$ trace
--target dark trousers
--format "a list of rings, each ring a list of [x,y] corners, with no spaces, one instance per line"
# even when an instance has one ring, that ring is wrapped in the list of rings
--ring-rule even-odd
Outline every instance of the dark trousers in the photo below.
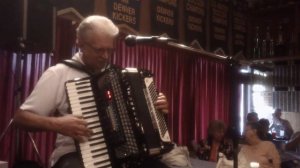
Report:
[[[55,164],[52,168],[85,168],[82,165],[80,156],[75,152],[71,152],[73,153],[69,153],[62,156]]]
[[[82,165],[80,156],[75,152],[71,152],[73,153],[69,153],[61,157],[52,168],[84,168]],[[144,161],[141,167],[142,168],[170,168],[164,164],[157,159],[148,159]]]

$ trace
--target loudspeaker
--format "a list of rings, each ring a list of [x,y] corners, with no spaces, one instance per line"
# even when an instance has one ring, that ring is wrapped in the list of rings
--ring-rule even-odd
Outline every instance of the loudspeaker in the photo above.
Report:
[[[53,50],[54,46],[53,45],[53,40],[54,36],[53,32],[54,19],[55,21],[53,13],[55,12],[52,4],[49,0],[28,0],[27,13],[27,32],[25,40],[26,39],[28,46],[32,50],[44,51],[48,52]]]
[[[54,21],[53,14],[54,10],[52,3],[48,0],[0,0],[0,20],[1,24],[0,29],[0,47],[3,49],[14,50],[18,50],[20,49],[30,51],[47,52],[53,50],[53,27]]]
[[[22,29],[21,24],[22,26],[22,5],[19,0],[1,0],[0,3],[0,23],[1,21],[0,28],[0,48],[3,49],[7,49],[18,48],[19,46],[19,41],[22,35],[21,33]]]

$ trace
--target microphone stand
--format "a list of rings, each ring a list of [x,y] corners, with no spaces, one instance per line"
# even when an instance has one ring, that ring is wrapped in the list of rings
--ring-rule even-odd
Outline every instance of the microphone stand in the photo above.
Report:
[[[220,55],[195,48],[171,41],[165,40],[163,44],[169,47],[174,48],[180,49],[191,52],[195,53],[200,54],[208,58],[212,58],[227,63],[230,67],[231,79],[230,79],[232,83],[231,84],[232,95],[230,107],[230,117],[232,120],[231,124],[229,128],[231,133],[233,144],[233,168],[238,168],[238,151],[239,137],[240,139],[239,132],[239,120],[240,122],[239,113],[239,108],[237,103],[236,103],[239,97],[239,92],[238,90],[240,81],[238,80],[240,79],[239,74],[240,61],[236,60],[229,56]],[[157,43],[162,44],[162,41],[157,41]],[[133,46],[131,42],[128,46]]]
[[[26,47],[25,42],[22,38],[18,38],[18,42],[17,47],[16,47],[18,51],[16,55],[16,66],[14,74],[14,83],[16,84],[13,93],[14,91],[14,105],[13,110],[16,111],[16,109],[21,105],[21,101],[22,81],[22,71],[23,65],[22,61],[24,58],[24,54],[23,56]],[[15,146],[16,144],[15,153],[15,161],[17,162],[21,160],[21,156],[20,137],[20,132],[19,128],[14,128],[15,130]],[[26,134],[29,138],[32,144],[39,163],[41,165],[43,165],[41,157],[39,151],[35,142],[31,134],[27,131],[26,130]],[[4,138],[8,131],[13,125],[14,124],[14,120],[12,117],[4,130],[1,134],[0,139],[0,143],[3,138]]]

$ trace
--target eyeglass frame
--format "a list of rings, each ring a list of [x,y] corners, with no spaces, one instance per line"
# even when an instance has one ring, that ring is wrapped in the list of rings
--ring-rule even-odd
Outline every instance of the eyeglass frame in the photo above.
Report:
[[[84,44],[86,45],[90,48],[91,48],[94,53],[100,53],[98,54],[102,55],[106,52],[110,55],[111,55],[115,52],[115,48],[96,48],[91,45],[87,43]]]

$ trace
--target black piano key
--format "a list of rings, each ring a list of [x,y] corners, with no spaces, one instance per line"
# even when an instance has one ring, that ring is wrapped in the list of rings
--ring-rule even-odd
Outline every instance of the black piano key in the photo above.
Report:
[[[111,167],[110,163],[109,165],[97,167],[95,168],[107,168]]]
[[[81,110],[85,110],[93,108],[95,108],[95,106],[87,106],[89,107],[85,107],[81,108]]]
[[[89,129],[94,129],[100,127],[99,125],[95,125],[97,126],[89,127]]]
[[[91,122],[88,122],[88,125],[93,124],[99,123],[99,121],[95,121]]]
[[[83,118],[86,119],[96,117],[98,117],[98,114],[93,114],[95,115],[85,116],[83,114]]]
[[[105,155],[109,154],[106,152],[105,153],[97,154],[96,155],[92,155],[93,158],[95,158]]]
[[[81,100],[93,97],[92,94],[91,96],[86,96],[80,97],[77,99]]]
[[[91,143],[90,146],[92,146],[99,145],[104,143],[104,141],[100,141],[102,142]]]
[[[95,149],[90,152],[92,153],[98,152],[108,149],[106,147],[102,147],[102,148]]]
[[[77,90],[88,88],[92,88],[89,86],[78,86],[80,87],[76,87],[76,91]]]
[[[87,80],[83,81],[77,81],[73,83],[78,86],[81,85],[86,84],[90,84],[90,83],[89,79],[88,81]]]
[[[98,112],[97,110],[91,110],[93,111],[88,111],[81,113],[84,114],[88,114]]]
[[[78,94],[79,95],[83,93],[90,92],[92,92],[92,90],[82,90],[84,91],[79,91],[77,92]]]
[[[97,134],[104,133],[101,131],[97,131],[99,132],[94,132],[90,135],[92,136]]]
[[[95,102],[93,99],[91,100],[81,101],[80,104],[84,104],[88,103]]]
[[[106,159],[106,160],[95,162],[94,165],[96,166],[106,162],[109,162],[109,159]]]
[[[103,139],[105,137],[101,136],[99,137],[89,138],[89,141],[91,141],[99,139]]]

